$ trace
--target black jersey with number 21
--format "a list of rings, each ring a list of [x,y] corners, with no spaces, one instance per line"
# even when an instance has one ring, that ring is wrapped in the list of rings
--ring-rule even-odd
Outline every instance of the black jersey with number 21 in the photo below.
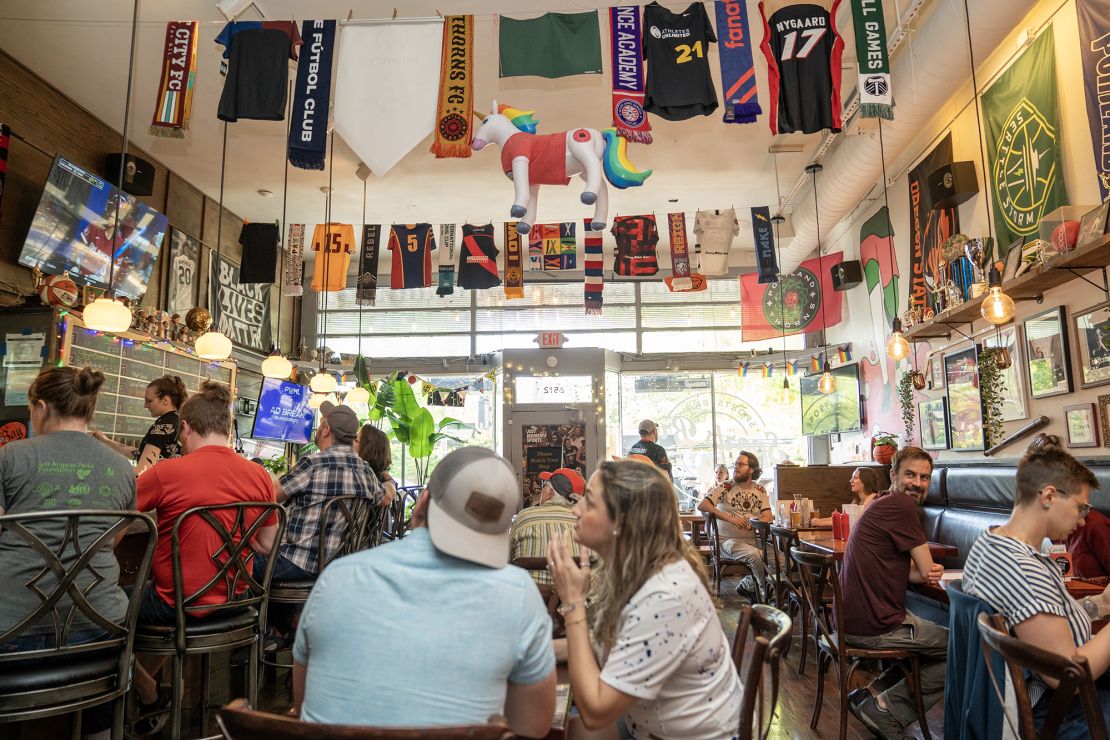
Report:
[[[708,45],[717,40],[702,2],[693,2],[680,14],[674,13],[653,1],[644,9],[643,26],[643,53],[648,66],[645,93],[645,110],[668,120],[683,120],[699,115],[710,115],[718,106],[717,96],[710,73],[708,58]]]

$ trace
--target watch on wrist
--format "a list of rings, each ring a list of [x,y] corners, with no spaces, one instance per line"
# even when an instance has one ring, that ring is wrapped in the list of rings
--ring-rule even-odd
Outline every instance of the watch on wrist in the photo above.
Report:
[[[1091,620],[1095,620],[1099,619],[1101,611],[1097,602],[1091,597],[1086,597],[1080,601],[1085,611]]]
[[[557,607],[557,610],[564,618],[577,608],[585,605],[581,600],[576,602],[569,602],[561,604]]]

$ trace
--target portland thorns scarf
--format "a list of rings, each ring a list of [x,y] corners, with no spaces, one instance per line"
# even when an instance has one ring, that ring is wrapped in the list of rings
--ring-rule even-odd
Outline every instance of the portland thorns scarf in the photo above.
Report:
[[[336,20],[305,20],[302,25],[302,38],[304,42],[299,58],[294,94],[288,145],[288,156],[290,164],[301,169],[324,170],[327,141],[328,112],[336,24]]]
[[[438,273],[438,286],[435,294],[442,297],[453,294],[455,265],[455,250],[456,228],[455,224],[441,224],[440,229],[440,259]]]
[[[355,299],[357,305],[375,305],[381,229],[381,225],[364,225],[362,253],[360,259],[359,273],[357,278]]]
[[[618,134],[630,141],[646,144],[652,143],[651,128],[644,109],[645,88],[642,61],[642,42],[640,26],[640,8],[636,6],[615,6],[610,9],[611,61],[613,122]]]
[[[668,213],[668,227],[672,269],[672,277],[663,278],[670,292],[694,292],[706,290],[706,281],[703,275],[691,273],[685,218],[684,213]]]
[[[861,117],[893,120],[893,104],[884,16],[881,0],[853,0],[852,8],[859,72],[858,86],[860,97],[859,111]]]
[[[520,299],[524,298],[523,263],[522,248],[520,235],[516,230],[516,222],[506,222],[504,226],[505,232],[504,242],[505,246],[505,279],[504,286],[506,299]]]
[[[197,21],[167,23],[163,62],[158,93],[149,132],[152,135],[173,138],[184,138],[184,130],[189,129],[189,116],[195,79],[197,34]]]
[[[444,24],[435,136],[431,150],[437,158],[469,158],[471,154],[471,120],[473,112],[473,15],[468,15],[446,16]]]
[[[603,258],[602,233],[590,230],[590,219],[585,219],[584,224],[584,286],[585,314],[590,315],[601,315],[603,299]]]
[[[715,5],[719,55],[725,103],[723,119],[725,123],[753,123],[762,111],[758,101],[757,83],[755,74],[746,4],[743,0],[716,0]]]
[[[283,257],[284,288],[283,293],[289,296],[303,296],[303,252],[305,228],[305,224],[290,224]]]

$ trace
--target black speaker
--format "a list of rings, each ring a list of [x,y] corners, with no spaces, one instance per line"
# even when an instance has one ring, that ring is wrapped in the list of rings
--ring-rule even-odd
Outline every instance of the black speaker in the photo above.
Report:
[[[954,208],[975,196],[979,191],[974,163],[969,161],[950,163],[930,173],[927,182],[932,211],[943,208]]]
[[[862,267],[860,261],[856,260],[845,261],[833,266],[830,271],[835,291],[846,291],[862,283],[863,279]]]
[[[132,154],[127,154],[123,180],[123,190],[131,195],[140,196],[148,196],[153,193],[155,170],[153,163]],[[105,163],[105,179],[113,185],[117,184],[121,157],[120,152],[107,155]]]

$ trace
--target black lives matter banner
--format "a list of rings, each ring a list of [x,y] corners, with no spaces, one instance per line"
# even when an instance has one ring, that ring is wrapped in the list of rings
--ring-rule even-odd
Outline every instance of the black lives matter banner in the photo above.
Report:
[[[210,309],[218,318],[218,326],[235,344],[268,352],[271,344],[270,317],[270,284],[239,284],[239,266],[223,257],[212,253],[211,258],[212,267],[209,281],[208,302]]]

